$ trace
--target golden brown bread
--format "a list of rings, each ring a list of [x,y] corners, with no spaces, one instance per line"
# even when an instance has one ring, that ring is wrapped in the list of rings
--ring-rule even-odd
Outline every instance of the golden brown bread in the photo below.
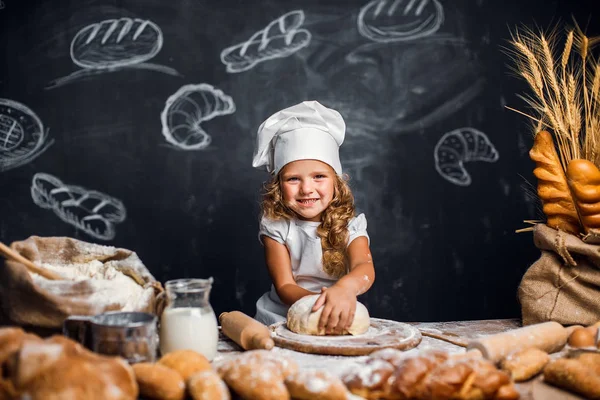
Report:
[[[567,175],[569,179],[569,184],[574,197],[580,220],[586,233],[593,231],[600,233],[600,172],[596,166],[592,162],[582,159],[570,161],[567,170]]]
[[[189,393],[193,400],[230,400],[231,396],[228,387],[215,371],[211,370],[205,370],[191,376],[187,382],[187,388]]]
[[[306,370],[301,370],[292,375],[288,376],[285,380],[285,384],[292,398],[296,400],[346,400],[348,396],[348,391],[340,379],[336,376],[322,370],[314,370],[308,369]]]
[[[184,380],[178,372],[166,366],[159,363],[138,363],[133,365],[133,369],[139,389],[140,395],[148,399],[163,400],[183,400],[185,396],[186,385]]]
[[[546,131],[540,131],[535,136],[533,146],[529,153],[531,159],[537,164],[533,174],[538,178],[537,192],[543,206],[543,210],[547,217],[547,225],[553,228],[561,230],[569,233],[576,234],[580,233],[580,223],[578,213],[568,185],[566,176],[562,167],[552,139],[552,135]]]
[[[509,374],[515,382],[520,382],[528,380],[541,373],[546,364],[550,361],[549,355],[545,352],[536,348],[527,348],[510,355],[501,361],[500,367]]]
[[[572,358],[561,358],[550,362],[544,369],[544,378],[545,382],[582,395],[589,399],[600,399],[600,353],[582,353],[577,356]]]
[[[348,371],[342,378],[351,392],[369,399],[408,400],[434,399],[471,400],[480,399],[511,400],[518,399],[519,395],[507,374],[499,370],[490,362],[481,358],[473,357],[456,358],[450,357],[447,353],[438,351],[431,351],[404,358],[394,366],[388,363],[393,372],[387,376],[381,372],[388,370],[380,364],[387,362],[380,358],[372,359],[377,361],[377,368]],[[375,376],[371,371],[377,371],[379,375]],[[368,360],[363,367],[369,365]]]
[[[291,359],[280,354],[265,350],[253,350],[247,351],[236,357],[230,359],[218,369],[227,385],[242,398],[256,400],[268,399],[277,400],[281,399],[290,400],[290,395],[284,383],[284,379],[298,371],[298,365]]]
[[[190,377],[196,373],[204,370],[211,369],[211,364],[205,356],[193,350],[177,350],[164,355],[159,359],[158,363],[177,371],[186,382]]]
[[[33,400],[56,400],[68,398],[77,398],[93,400],[136,400],[138,395],[138,388],[133,371],[124,359],[117,357],[109,357],[98,355],[84,348],[76,342],[62,336],[54,336],[45,340],[24,340],[19,351],[6,361],[10,378],[19,396]]]

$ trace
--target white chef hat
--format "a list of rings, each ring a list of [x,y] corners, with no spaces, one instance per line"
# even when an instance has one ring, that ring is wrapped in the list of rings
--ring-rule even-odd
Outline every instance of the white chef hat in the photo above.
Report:
[[[339,176],[343,173],[339,155],[339,148],[344,141],[345,131],[345,123],[339,112],[324,106],[316,101],[305,101],[301,103],[279,111],[272,115],[263,122],[258,129],[252,165],[256,168],[264,168],[271,173],[276,174],[288,163],[296,160],[311,159],[322,161],[330,165]]]

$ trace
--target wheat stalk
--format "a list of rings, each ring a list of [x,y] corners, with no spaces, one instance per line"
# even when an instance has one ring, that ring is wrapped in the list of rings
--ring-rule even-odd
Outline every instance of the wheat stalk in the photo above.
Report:
[[[514,71],[528,83],[534,94],[530,97],[520,96],[535,113],[531,114],[519,112],[535,121],[536,132],[543,128],[548,129],[553,134],[562,166],[564,170],[572,159],[586,158],[600,167],[600,63],[593,62],[592,48],[600,42],[600,37],[588,38],[577,26],[567,32],[562,52],[555,52],[557,45],[555,30],[547,34],[534,32],[526,28],[521,31],[516,30],[511,36],[512,56],[515,66]]]

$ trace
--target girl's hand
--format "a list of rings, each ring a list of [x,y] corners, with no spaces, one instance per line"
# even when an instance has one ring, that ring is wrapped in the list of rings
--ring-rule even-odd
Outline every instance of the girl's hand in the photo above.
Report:
[[[322,288],[320,297],[317,300],[311,311],[315,311],[324,305],[324,308],[320,318],[318,327],[319,331],[324,331],[328,334],[336,334],[340,335],[349,328],[354,320],[357,299],[353,291],[342,286],[335,285],[329,288]]]

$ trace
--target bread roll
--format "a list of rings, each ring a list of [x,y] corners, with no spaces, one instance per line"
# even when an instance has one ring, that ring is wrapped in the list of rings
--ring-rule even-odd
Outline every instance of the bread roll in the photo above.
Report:
[[[178,372],[164,365],[157,363],[138,363],[133,365],[133,368],[139,388],[140,395],[148,399],[161,400],[183,400],[185,396],[185,390],[186,388],[184,380]]]
[[[215,371],[211,370],[205,370],[192,375],[189,379],[187,383],[188,392],[193,400],[230,400],[231,396],[228,387]]]
[[[339,378],[325,371],[319,370],[313,370],[308,369],[301,370],[285,379],[285,384],[292,398],[296,400],[346,400],[348,395],[347,389]]]
[[[169,353],[161,357],[157,362],[178,372],[185,381],[190,377],[196,373],[204,370],[211,369],[211,364],[205,356],[193,350],[178,350]]]

